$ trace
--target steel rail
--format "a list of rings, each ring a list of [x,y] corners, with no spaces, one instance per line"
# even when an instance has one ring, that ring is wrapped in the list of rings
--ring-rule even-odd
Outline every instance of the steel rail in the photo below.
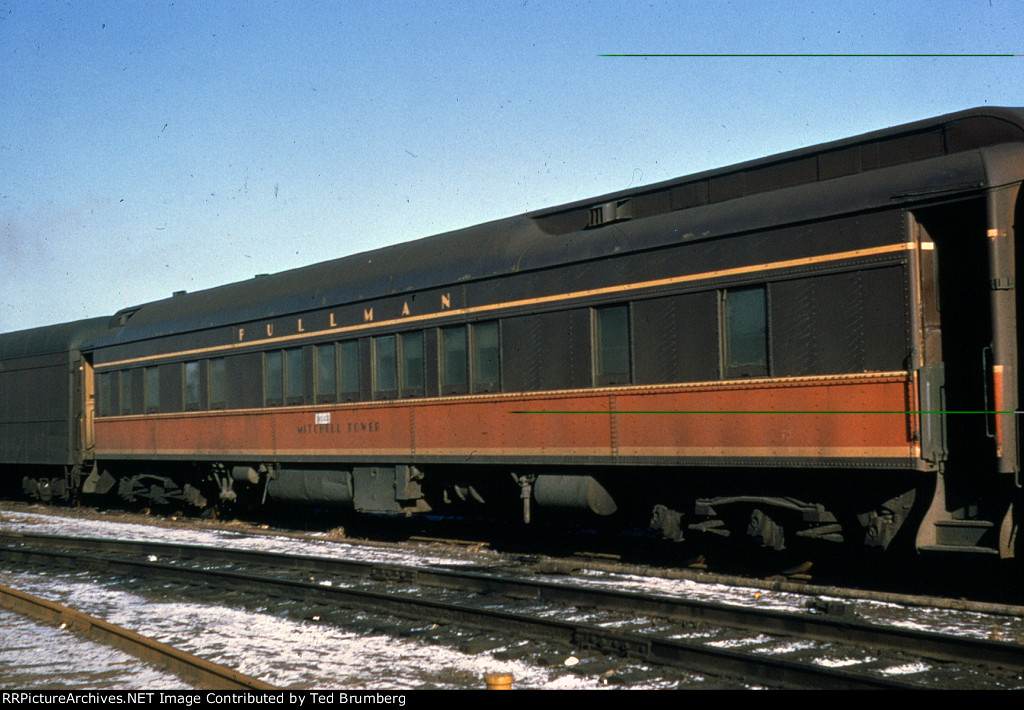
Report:
[[[111,540],[17,533],[0,533],[0,542],[21,540],[63,545],[89,552],[105,549],[118,552],[210,561],[300,569],[322,575],[336,574],[377,581],[430,586],[484,594],[499,594],[513,598],[656,617],[676,622],[700,623],[774,634],[789,635],[824,642],[852,643],[876,649],[910,653],[939,661],[969,664],[985,664],[1024,671],[1024,645],[867,623],[856,619],[752,608],[645,593],[561,584],[454,569],[441,569],[237,549],[138,541]]]
[[[273,690],[275,686],[230,669],[85,613],[4,585],[0,585],[0,607],[19,614],[56,626],[69,629],[94,641],[110,646],[174,674],[183,680],[200,688],[222,690]]]
[[[223,570],[209,570],[144,561],[126,561],[67,552],[9,547],[0,548],[0,557],[11,561],[30,563],[38,561],[51,565],[79,570],[85,568],[107,573],[220,586],[252,594],[302,600],[309,603],[373,611],[405,618],[424,619],[560,642],[580,648],[615,654],[657,665],[662,665],[774,687],[834,689],[921,689],[922,685],[887,678],[780,659],[761,654],[746,653],[677,640],[612,630],[594,625],[460,605],[392,593],[383,593],[324,585],[312,582],[271,578],[263,574],[245,574]]]

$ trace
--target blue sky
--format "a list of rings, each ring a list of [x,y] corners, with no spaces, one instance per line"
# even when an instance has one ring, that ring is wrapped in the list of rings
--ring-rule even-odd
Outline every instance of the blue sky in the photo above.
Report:
[[[303,265],[532,210],[975,106],[1024,104],[1024,57],[607,58],[602,53],[1024,53],[1024,4],[1018,0],[639,2],[192,2],[0,0],[0,332],[112,313],[123,307]]]

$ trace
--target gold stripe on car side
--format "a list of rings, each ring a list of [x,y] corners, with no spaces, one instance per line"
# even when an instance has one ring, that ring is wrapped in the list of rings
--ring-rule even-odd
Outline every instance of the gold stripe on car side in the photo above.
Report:
[[[725,269],[558,294],[408,316],[382,321],[370,321],[356,324],[262,339],[119,360],[95,365],[97,370],[168,358],[185,357],[228,352],[237,349],[320,338],[329,335],[341,335],[396,325],[402,327],[414,323],[458,316],[468,316],[508,309],[541,305],[688,283],[697,281],[792,268],[916,250],[920,247],[917,242],[904,242],[876,247]]]

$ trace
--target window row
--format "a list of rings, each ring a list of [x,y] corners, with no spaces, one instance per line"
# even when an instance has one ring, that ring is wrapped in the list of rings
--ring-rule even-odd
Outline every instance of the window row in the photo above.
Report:
[[[844,322],[843,308],[853,314],[850,300],[823,299],[834,305],[829,322],[820,322],[808,312],[790,314],[773,311],[776,302],[793,306],[805,303],[816,287],[777,284],[662,296],[625,303],[507,317],[499,320],[449,326],[101,373],[98,377],[98,415],[246,408],[482,393],[571,389],[628,384],[656,384],[781,375],[841,373],[899,361],[904,355],[896,321],[863,331],[868,342],[890,341],[858,356],[848,343],[842,346],[848,362],[840,364],[832,357],[807,360],[805,353],[829,353],[832,346],[817,340]],[[873,294],[859,281],[849,292]],[[786,329],[781,338],[774,336],[775,323]],[[871,304],[855,306],[865,311]]]
[[[97,411],[100,416],[167,411],[208,409],[224,409],[227,401],[226,366],[225,358],[186,362],[182,364],[153,366],[97,374]],[[180,374],[177,379],[179,395],[168,408],[167,398],[161,399],[161,391],[166,392],[171,389],[167,385],[168,375],[176,371]]]
[[[500,391],[500,350],[498,321],[319,344],[234,356],[143,367],[97,374],[97,413],[102,416],[247,406],[276,406],[424,396],[428,390],[426,343],[429,337],[437,346],[437,356],[431,360],[438,370],[430,390],[444,395]],[[252,397],[254,382],[260,397]]]

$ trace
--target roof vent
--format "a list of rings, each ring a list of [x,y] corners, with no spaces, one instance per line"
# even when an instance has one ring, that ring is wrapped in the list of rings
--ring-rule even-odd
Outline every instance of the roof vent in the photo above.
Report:
[[[116,328],[125,326],[129,320],[142,306],[135,306],[120,310],[112,317],[107,326],[109,328]]]
[[[631,200],[627,199],[623,199],[606,203],[590,208],[589,213],[589,221],[588,228],[593,228],[603,226],[607,224],[628,220],[633,218]]]
[[[172,297],[177,297],[182,296],[187,294],[187,290],[178,290],[180,291],[175,291],[172,293]]]

